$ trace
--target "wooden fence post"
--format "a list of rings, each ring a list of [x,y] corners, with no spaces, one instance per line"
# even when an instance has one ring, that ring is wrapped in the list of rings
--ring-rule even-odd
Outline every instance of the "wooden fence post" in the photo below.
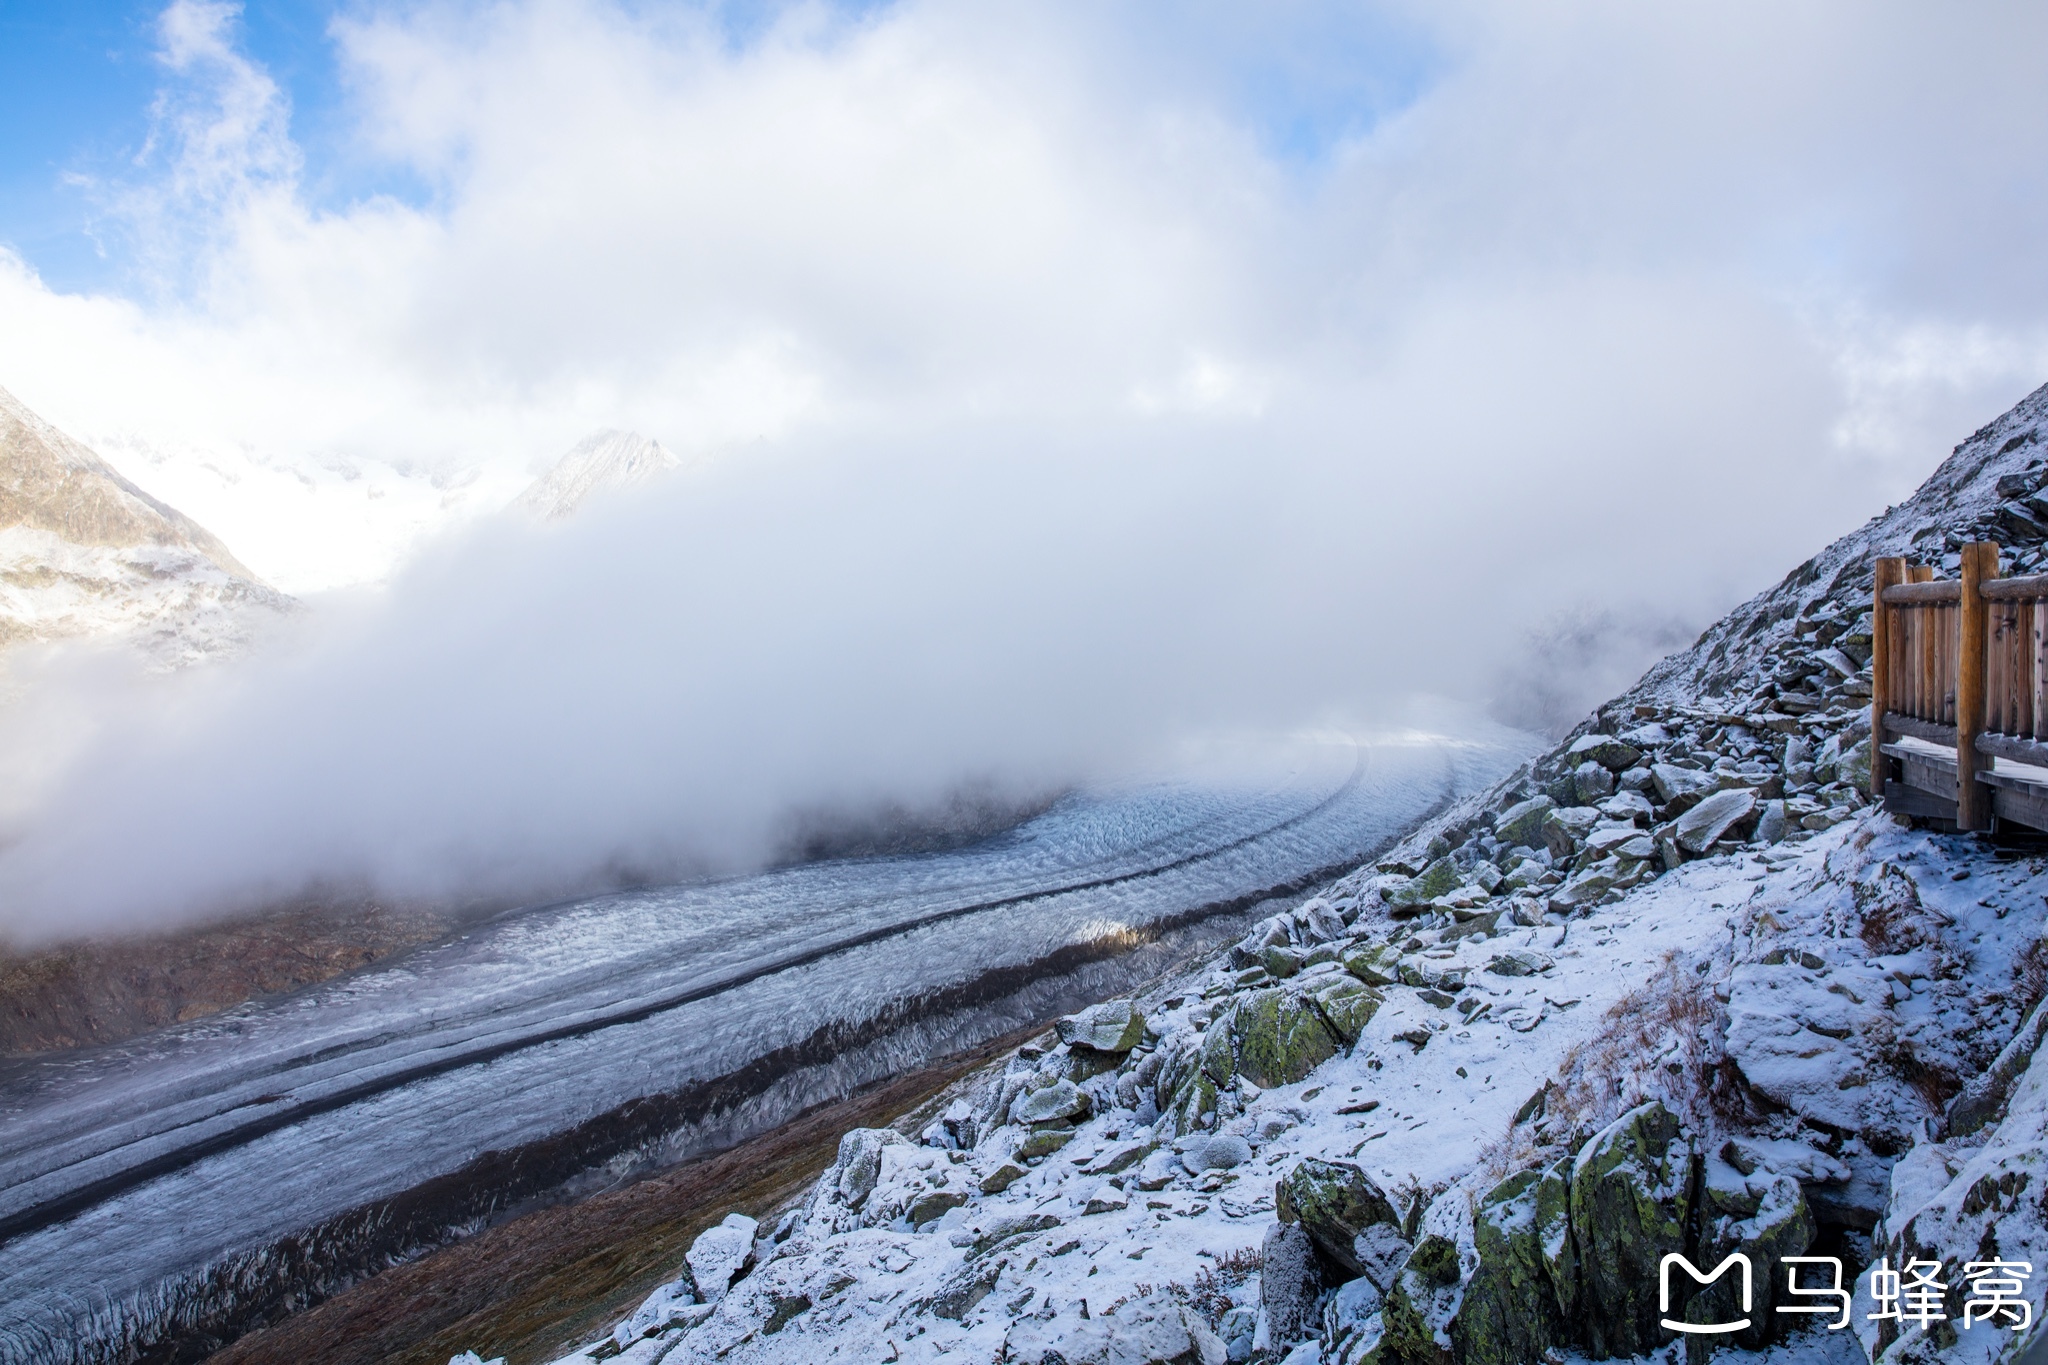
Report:
[[[1893,610],[1882,601],[1885,589],[1906,580],[1906,562],[1903,558],[1887,557],[1876,560],[1873,593],[1872,628],[1872,685],[1870,793],[1873,800],[1882,801],[1889,761],[1880,749],[1886,741],[1884,717],[1892,708],[1890,700],[1893,683],[1890,664],[1892,651],[1890,617]]]
[[[1957,825],[1960,830],[1983,830],[1989,828],[1990,794],[1975,778],[1980,764],[1975,742],[1984,722],[1987,631],[1987,604],[1981,593],[1981,583],[1998,575],[1999,546],[1993,542],[1977,542],[1962,547],[1956,694],[1957,775]]]

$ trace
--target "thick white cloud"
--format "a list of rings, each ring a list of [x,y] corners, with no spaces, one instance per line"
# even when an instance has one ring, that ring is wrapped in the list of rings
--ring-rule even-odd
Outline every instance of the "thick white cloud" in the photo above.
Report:
[[[1708,618],[1917,483],[1949,444],[2048,377],[2048,188],[2037,155],[2048,135],[2048,17],[2032,7],[1473,5],[1199,8],[1171,27],[1137,7],[901,4],[858,19],[800,6],[742,41],[705,11],[558,1],[360,11],[332,31],[356,102],[352,152],[426,186],[420,198],[319,207],[270,78],[235,51],[231,11],[184,1],[165,14],[161,145],[136,176],[96,191],[134,249],[126,296],[64,296],[0,257],[0,384],[108,450],[290,586],[379,577],[420,536],[489,507],[592,427],[636,426],[683,453],[718,456],[718,536],[687,492],[543,545],[492,528],[351,610],[310,674],[268,662],[132,727],[62,770],[0,864],[0,884],[113,915],[276,888],[311,873],[447,887],[512,839],[538,882],[634,848],[752,848],[773,804],[1015,768],[1064,774],[1197,726],[1363,715],[1414,689],[1483,695],[1531,628],[1610,615],[1637,650]],[[836,641],[857,706],[804,649],[762,648],[764,709],[737,727],[618,684],[669,675],[705,610],[724,623],[688,668],[715,695],[746,692],[749,621]],[[323,729],[325,688],[370,698],[360,724],[453,785],[400,821],[418,848],[377,825],[402,781]],[[611,807],[587,835],[537,840],[508,810],[618,761],[619,791],[693,790]],[[235,836],[237,792],[297,790],[319,772],[326,792],[258,857]],[[62,889],[97,850],[151,844],[180,875],[143,888]],[[449,726],[398,720],[471,706],[529,730],[519,763],[493,768]],[[922,581],[995,605],[973,628],[891,607],[874,633],[850,625]],[[492,593],[508,578],[530,583],[518,628],[551,669],[499,666]],[[664,777],[639,776],[629,736],[677,728]],[[717,839],[716,798],[759,763],[766,776]],[[914,556],[910,527],[975,528],[946,555]],[[783,515],[822,488],[875,531],[865,540],[816,507]],[[948,706],[918,690],[924,657],[957,671]],[[781,717],[807,758],[776,769]],[[170,790],[206,796],[162,819]]]

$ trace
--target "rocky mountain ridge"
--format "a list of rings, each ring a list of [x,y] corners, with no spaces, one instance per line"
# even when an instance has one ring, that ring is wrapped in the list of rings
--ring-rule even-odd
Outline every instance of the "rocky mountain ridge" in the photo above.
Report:
[[[1511,779],[1432,820],[1384,858],[1260,924],[1223,957],[1138,995],[1091,1009],[892,1128],[854,1130],[805,1201],[763,1224],[729,1218],[630,1319],[559,1363],[930,1361],[1483,1365],[1620,1358],[1848,1362],[2017,1361],[2038,1339],[2048,1265],[2048,1069],[2044,911],[2048,842],[1914,829],[1868,805],[1869,589],[1877,554],[1939,558],[1988,533],[2011,548],[2009,571],[2040,566],[2048,536],[2048,388],[1961,444],[1921,490],[1739,608]],[[1754,1270],[1746,1296],[1732,1276],[1659,1292],[1670,1255],[1707,1272],[1739,1252]]]
[[[605,429],[578,443],[519,497],[517,505],[540,520],[558,520],[572,515],[590,496],[649,483],[681,467],[684,462],[653,439],[628,431]]]
[[[0,646],[87,636],[124,636],[138,643],[158,667],[173,667],[237,648],[268,620],[291,610],[292,600],[262,583],[204,528],[129,482],[97,454],[44,421],[4,390],[0,390]]]

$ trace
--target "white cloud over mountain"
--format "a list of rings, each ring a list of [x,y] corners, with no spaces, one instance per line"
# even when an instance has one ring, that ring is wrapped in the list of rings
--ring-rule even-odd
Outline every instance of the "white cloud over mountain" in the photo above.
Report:
[[[293,590],[385,577],[447,615],[446,630],[484,610],[437,570],[396,570],[420,543],[499,506],[591,430],[628,427],[720,469],[750,547],[716,572],[734,619],[773,619],[821,581],[871,603],[915,580],[908,549],[781,524],[769,498],[830,486],[883,526],[974,524],[1003,553],[961,578],[1011,613],[960,680],[986,687],[992,659],[1027,676],[1114,680],[1064,699],[1018,731],[1078,764],[1103,732],[1367,713],[1390,694],[1490,686],[1522,632],[1569,611],[1698,624],[1918,482],[1945,448],[2048,373],[2048,199],[2037,152],[2048,133],[2048,15],[2017,5],[1936,13],[1905,5],[1198,7],[1172,27],[1133,6],[904,3],[856,15],[798,4],[742,30],[727,11],[560,0],[352,9],[331,30],[354,101],[353,149],[422,185],[418,197],[329,204],[291,136],[286,94],[237,48],[232,8],[183,0],[165,12],[157,145],[91,191],[128,284],[91,297],[52,291],[23,259],[0,255],[0,383],[219,534],[260,573]],[[546,544],[559,577],[620,598],[651,635],[685,628],[671,578],[615,571],[639,551],[581,534]],[[1006,763],[995,702],[922,717],[965,736],[958,763]],[[847,640],[884,711],[910,675]],[[645,535],[681,536],[688,498],[649,499]],[[794,695],[826,734],[873,722]],[[415,682],[474,696],[471,658]],[[327,872],[372,860],[369,837],[314,859]],[[436,554],[511,554],[500,529]],[[223,754],[257,744],[223,720]]]

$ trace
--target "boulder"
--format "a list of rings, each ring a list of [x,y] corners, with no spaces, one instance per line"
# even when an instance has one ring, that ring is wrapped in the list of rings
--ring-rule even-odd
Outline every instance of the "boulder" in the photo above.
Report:
[[[691,1276],[703,1301],[714,1304],[722,1300],[732,1285],[752,1265],[752,1250],[758,1225],[755,1219],[735,1213],[728,1215],[717,1225],[704,1231],[693,1241],[685,1257]]]
[[[1574,1158],[1564,1155],[1543,1172],[1532,1189],[1534,1230],[1552,1296],[1567,1324],[1577,1320],[1579,1301],[1578,1253],[1571,1229],[1570,1181]]]
[[[1450,891],[1459,885],[1462,879],[1459,868],[1447,857],[1439,857],[1419,874],[1404,883],[1385,892],[1385,899],[1393,905],[1414,905],[1424,903]]]
[[[1202,1048],[1202,1070],[1216,1086],[1227,1085],[1235,1074],[1264,1089],[1296,1083],[1337,1052],[1338,1040],[1314,1003],[1298,989],[1274,987],[1241,995],[1226,1014],[1211,1023]]]
[[[1460,1260],[1457,1245],[1441,1235],[1430,1235],[1420,1240],[1387,1296],[1380,1311],[1381,1335],[1375,1360],[1390,1365],[1432,1365],[1452,1358],[1440,1342],[1454,1324],[1461,1303]]]
[[[1547,795],[1539,795],[1509,807],[1494,821],[1494,835],[1504,845],[1510,847],[1522,846],[1533,847],[1541,842],[1541,830],[1544,818],[1557,804]]]
[[[1693,1154],[1689,1135],[1678,1118],[1661,1103],[1653,1100],[1626,1113],[1588,1141],[1574,1160],[1570,1184],[1571,1232],[1577,1258],[1580,1299],[1577,1316],[1596,1357],[1638,1355],[1664,1345],[1669,1335],[1659,1325],[1658,1288],[1662,1257],[1686,1250],[1686,1227],[1691,1214],[1690,1179]]]
[[[1269,1336],[1274,1347],[1285,1347],[1313,1335],[1317,1328],[1317,1305],[1323,1286],[1314,1246],[1307,1232],[1297,1224],[1281,1222],[1270,1226],[1263,1241],[1260,1284],[1261,1304],[1266,1314]]]
[[[1474,1209],[1474,1244],[1479,1263],[1468,1284],[1451,1335],[1458,1360],[1466,1365],[1516,1365],[1537,1360],[1567,1339],[1567,1324],[1552,1288],[1539,1223],[1537,1194],[1545,1173],[1530,1169],[1510,1177],[1483,1196]]]
[[[1589,734],[1573,742],[1567,751],[1567,758],[1581,762],[1592,761],[1612,772],[1619,773],[1634,766],[1642,756],[1638,749],[1610,735],[1602,734]]]
[[[1548,903],[1550,910],[1563,914],[1597,902],[1622,879],[1622,871],[1617,860],[1610,858],[1585,869],[1574,876],[1550,896]]]
[[[1738,787],[1708,795],[1678,818],[1673,834],[1681,848],[1692,854],[1701,854],[1755,811],[1758,803],[1754,790]]]
[[[1638,790],[1622,790],[1598,803],[1597,808],[1602,815],[1609,819],[1633,824],[1646,823],[1653,817],[1654,811],[1651,802]]]
[[[835,1162],[837,1201],[850,1209],[860,1209],[879,1178],[883,1148],[895,1145],[909,1145],[907,1139],[895,1131],[886,1129],[856,1128],[842,1136]]]
[[[1654,764],[1651,769],[1653,789],[1656,793],[1660,804],[1669,806],[1690,804],[1712,790],[1715,780],[1707,773],[1670,764]]]
[[[1364,1365],[1383,1359],[1376,1353],[1384,1332],[1380,1312],[1384,1299],[1383,1290],[1368,1279],[1362,1277],[1347,1282],[1332,1295],[1325,1307],[1323,1319],[1324,1365]]]
[[[1027,1317],[1012,1325],[1000,1348],[999,1358],[1011,1365],[1226,1365],[1226,1346],[1199,1315],[1166,1293],[1146,1294],[1123,1301],[1100,1315],[1086,1316],[1078,1303],[1046,1319]]]
[[[1367,1273],[1356,1244],[1361,1234],[1376,1226],[1398,1227],[1398,1217],[1387,1195],[1355,1164],[1310,1158],[1300,1162],[1276,1183],[1275,1212],[1283,1224],[1300,1224],[1324,1255],[1353,1276]]]
[[[1355,977],[1369,986],[1385,986],[1399,983],[1400,952],[1390,944],[1379,943],[1369,945],[1345,954],[1341,959],[1342,966]]]
[[[1094,1006],[1076,1015],[1060,1020],[1056,1026],[1060,1040],[1072,1047],[1088,1048],[1100,1052],[1127,1053],[1142,1041],[1145,1028],[1144,1016],[1132,1001],[1120,1000]]]
[[[1333,975],[1308,989],[1308,997],[1320,1012],[1325,1022],[1347,1047],[1354,1044],[1383,1002],[1381,994],[1347,976]]]
[[[1489,973],[1506,977],[1516,977],[1533,975],[1550,969],[1553,964],[1549,958],[1532,950],[1522,949],[1510,949],[1496,955],[1486,964],[1485,969]]]
[[[1545,844],[1554,859],[1563,859],[1572,856],[1578,845],[1600,820],[1598,809],[1586,806],[1559,807],[1547,812],[1541,830]]]
[[[1730,1337],[1732,1345],[1759,1351],[1777,1336],[1781,1318],[1775,1306],[1792,1301],[1783,1291],[1786,1280],[1783,1258],[1804,1255],[1817,1229],[1797,1179],[1759,1167],[1747,1174],[1717,1156],[1705,1159],[1701,1191],[1699,1246],[1693,1262],[1701,1271],[1710,1271],[1735,1252],[1748,1256],[1752,1273],[1752,1292],[1747,1314],[1740,1309],[1739,1284],[1732,1273],[1698,1289],[1683,1275],[1684,1287],[1692,1291],[1681,1320],[1699,1323],[1730,1322],[1748,1316],[1751,1327]]]
[[[1235,1168],[1251,1160],[1253,1153],[1250,1144],[1241,1136],[1230,1134],[1219,1134],[1195,1140],[1182,1154],[1182,1162],[1190,1172],[1199,1174],[1203,1171]]]
[[[1588,761],[1578,765],[1573,771],[1573,787],[1578,804],[1584,806],[1594,806],[1614,793],[1615,787],[1615,775],[1597,762]]]
[[[1089,1095],[1069,1080],[1061,1079],[1048,1086],[1021,1093],[1011,1107],[1010,1120],[1017,1123],[1038,1124],[1082,1120],[1089,1115],[1092,1105]]]

